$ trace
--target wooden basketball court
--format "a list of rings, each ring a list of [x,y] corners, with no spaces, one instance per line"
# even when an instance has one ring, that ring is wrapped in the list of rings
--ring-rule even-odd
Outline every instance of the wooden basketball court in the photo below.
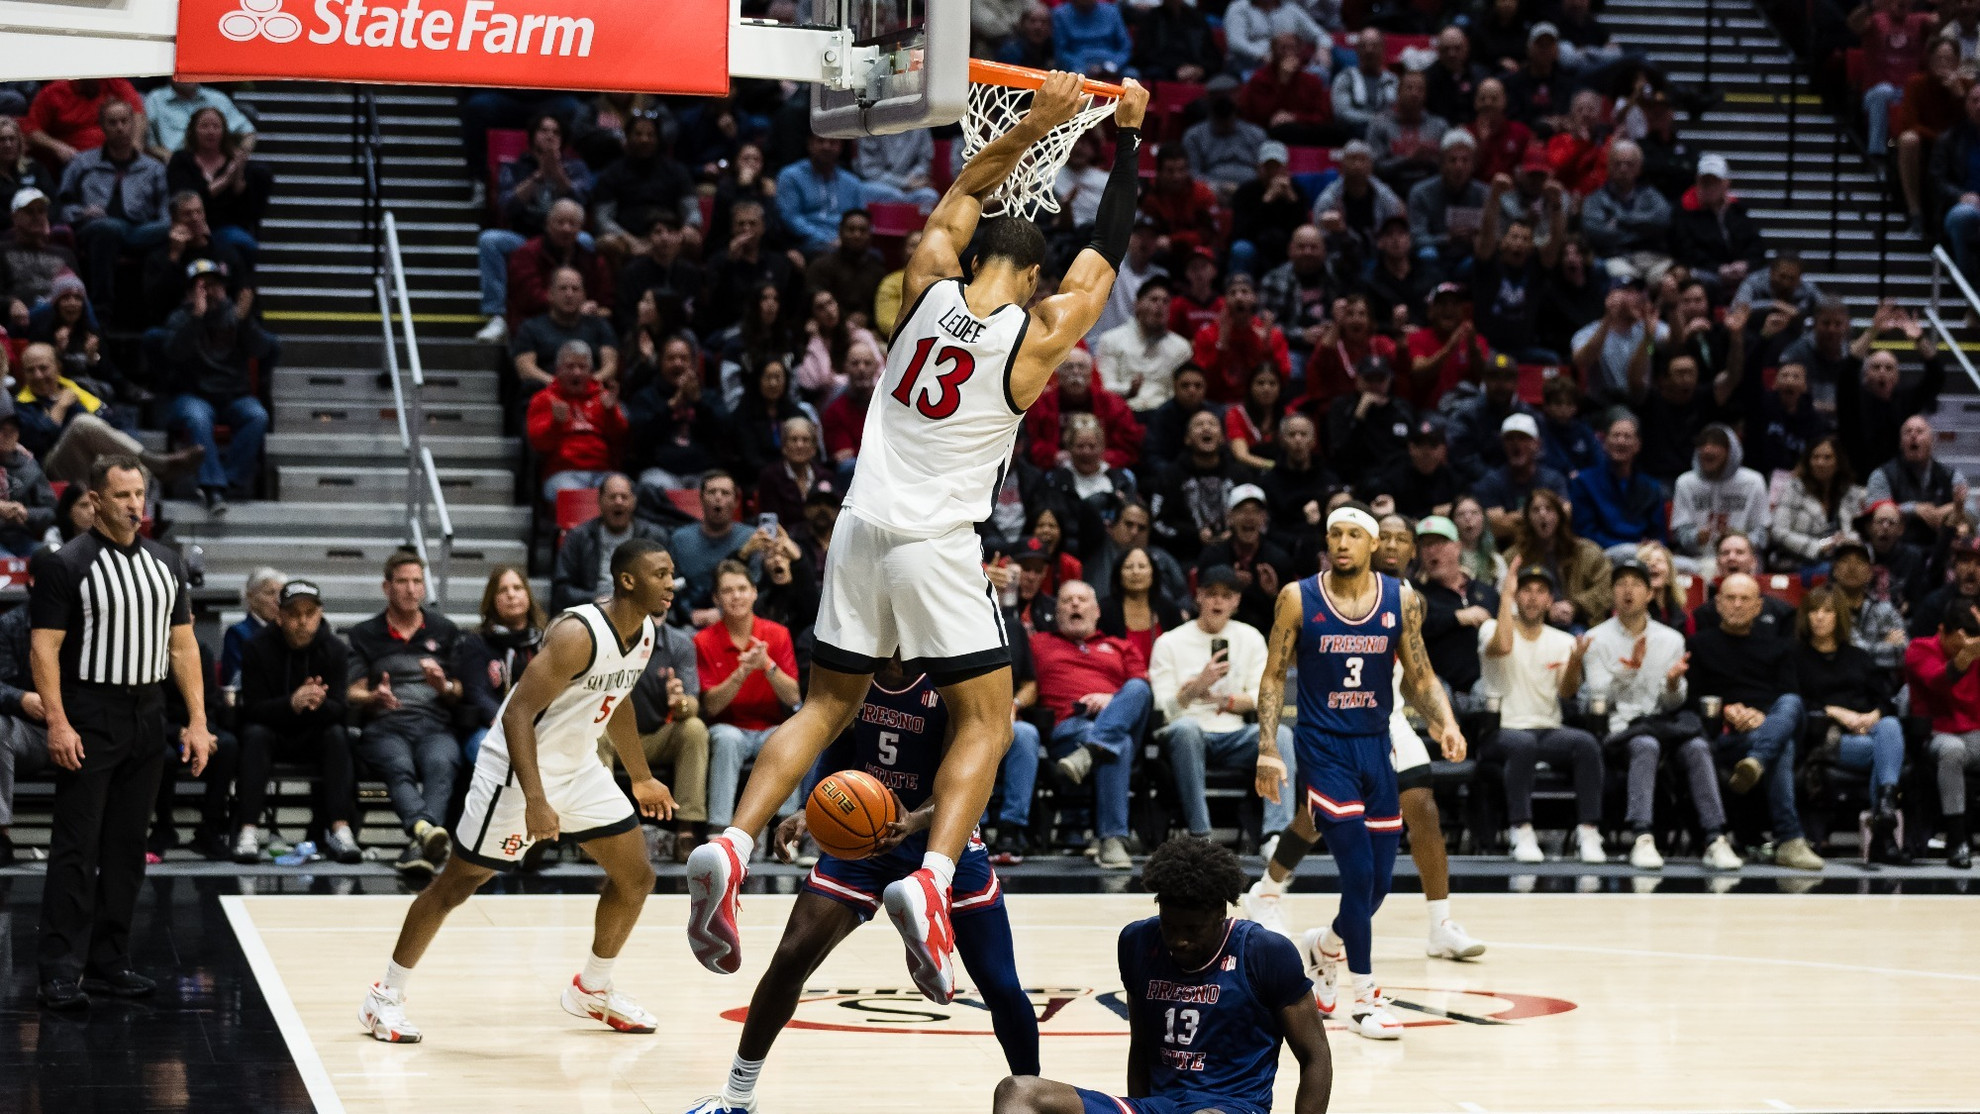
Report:
[[[1410,1027],[1402,1042],[1383,1044],[1333,1032],[1337,1112],[1971,1110],[1980,1092],[1972,1066],[1972,1003],[1980,992],[1980,905],[1953,896],[1459,895],[1465,925],[1492,945],[1484,959],[1464,965],[1422,957],[1422,900],[1399,894],[1376,920],[1376,970]],[[319,1109],[484,1114],[494,1111],[677,1112],[721,1086],[746,1003],[780,933],[791,897],[745,896],[745,967],[736,977],[708,974],[691,959],[681,928],[686,898],[654,896],[614,978],[662,1019],[656,1036],[621,1036],[562,1013],[556,1001],[588,945],[593,898],[560,895],[477,897],[453,917],[420,967],[408,1003],[426,1042],[398,1047],[371,1041],[354,1020],[365,987],[382,972],[408,897],[233,897],[222,899]],[[911,991],[896,936],[884,922],[863,927],[822,968],[772,1055],[758,1092],[764,1112],[985,1110],[1005,1066],[983,1010],[962,993],[951,1007],[932,1006]],[[1120,925],[1153,911],[1145,895],[1008,895],[1021,972],[1040,1009],[1045,1074],[1085,1086],[1121,1089],[1126,1045],[1112,943]],[[1332,895],[1295,895],[1286,900],[1294,926],[1313,925],[1332,911]],[[1276,1108],[1291,1111],[1295,1065],[1287,1056]]]

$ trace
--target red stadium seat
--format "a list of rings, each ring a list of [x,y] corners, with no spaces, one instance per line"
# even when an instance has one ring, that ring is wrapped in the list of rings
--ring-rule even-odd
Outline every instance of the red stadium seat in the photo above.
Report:
[[[1171,81],[1156,81],[1151,88],[1151,102],[1148,107],[1148,114],[1156,126],[1151,131],[1153,139],[1163,140],[1177,138],[1175,126],[1190,105],[1207,96],[1207,87],[1203,83]]]
[[[692,489],[667,490],[667,495],[677,508],[693,519],[699,521],[703,517],[698,490]]]
[[[1392,34],[1385,37],[1385,66],[1394,67],[1401,63],[1402,54],[1407,50],[1414,49],[1422,50],[1431,48],[1434,38],[1429,35],[1410,35]]]
[[[487,158],[488,200],[490,210],[499,215],[501,211],[500,198],[500,166],[505,162],[515,160],[527,152],[529,147],[528,134],[522,129],[512,129],[490,128],[487,132]]]
[[[1334,165],[1330,151],[1323,147],[1292,146],[1287,149],[1289,156],[1287,170],[1291,175],[1316,174],[1332,169]]]
[[[935,139],[933,143],[933,159],[930,171],[931,184],[936,190],[946,192],[953,180],[951,166],[955,141],[948,139]]]
[[[1557,376],[1560,370],[1557,366],[1522,364],[1517,366],[1518,376],[1517,393],[1521,399],[1536,407],[1542,405],[1546,381]]]
[[[1807,590],[1798,574],[1774,574],[1761,577],[1762,594],[1778,599],[1792,606],[1799,606]]]
[[[561,532],[573,529],[598,516],[599,512],[598,492],[593,488],[559,490],[555,509],[557,529]]]
[[[1863,86],[1863,77],[1866,64],[1865,53],[1862,48],[1849,48],[1844,52],[1845,73],[1847,82],[1852,89],[1861,90]]]
[[[1694,611],[1706,602],[1709,587],[1707,581],[1702,577],[1685,574],[1678,574],[1678,580],[1685,593],[1684,607],[1687,612]]]
[[[877,202],[866,206],[872,218],[872,236],[886,238],[903,238],[912,232],[922,229],[926,225],[927,217],[916,204],[903,202]]]

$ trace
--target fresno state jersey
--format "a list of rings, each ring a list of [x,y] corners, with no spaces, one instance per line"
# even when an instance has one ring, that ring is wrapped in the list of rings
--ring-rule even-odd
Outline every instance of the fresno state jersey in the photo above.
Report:
[[[598,765],[597,741],[606,733],[606,725],[642,675],[655,646],[653,619],[647,618],[630,644],[623,644],[600,604],[586,603],[569,608],[558,617],[583,623],[593,643],[590,663],[557,694],[535,721],[539,769],[544,782],[575,776],[585,764]],[[483,742],[477,764],[491,763],[488,771],[505,780],[510,762],[501,718],[515,691],[512,687]]]
[[[961,278],[950,278],[930,284],[898,325],[883,376],[868,407],[859,462],[844,508],[864,520],[903,536],[934,539],[987,518],[1023,417],[1010,392],[1010,372],[1030,322],[1024,307],[1009,303],[982,319],[968,307]]]
[[[821,756],[816,768],[818,778],[845,768],[866,772],[895,793],[904,813],[917,809],[931,797],[949,729],[948,710],[930,677],[921,675],[896,692],[874,681],[850,728]],[[902,845],[918,856],[925,847],[925,833],[916,833]]]
[[[1402,627],[1402,582],[1387,574],[1375,573],[1379,586],[1376,603],[1366,616],[1352,621],[1344,619],[1325,591],[1322,573],[1299,581],[1303,617],[1297,638],[1298,706],[1297,732],[1331,736],[1387,736],[1394,699],[1397,649]]]

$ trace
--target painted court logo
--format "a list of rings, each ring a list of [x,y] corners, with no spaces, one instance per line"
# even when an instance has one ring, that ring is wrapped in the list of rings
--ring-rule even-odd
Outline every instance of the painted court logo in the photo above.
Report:
[[[961,990],[948,1006],[931,1003],[913,988],[805,987],[790,1029],[848,1033],[938,1035],[981,1037],[994,1036],[988,1006],[979,996]],[[1385,987],[1407,1028],[1459,1025],[1496,1026],[1574,1011],[1576,1003],[1556,998],[1496,991]],[[1076,1037],[1127,1037],[1128,1008],[1124,993],[1084,987],[1039,987],[1025,990],[1038,1016],[1041,1036]],[[749,1011],[745,1005],[721,1013],[723,1020],[742,1023]]]
[[[302,31],[302,24],[296,17],[281,10],[283,0],[239,0],[240,9],[224,14],[219,21],[219,32],[231,41],[245,42],[260,38],[276,43],[288,43],[299,37]]]

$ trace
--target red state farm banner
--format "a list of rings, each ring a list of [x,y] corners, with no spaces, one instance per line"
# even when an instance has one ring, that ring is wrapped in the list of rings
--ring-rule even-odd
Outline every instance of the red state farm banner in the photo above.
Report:
[[[728,91],[729,0],[257,0],[180,0],[176,72],[181,80],[283,79],[721,95]]]

